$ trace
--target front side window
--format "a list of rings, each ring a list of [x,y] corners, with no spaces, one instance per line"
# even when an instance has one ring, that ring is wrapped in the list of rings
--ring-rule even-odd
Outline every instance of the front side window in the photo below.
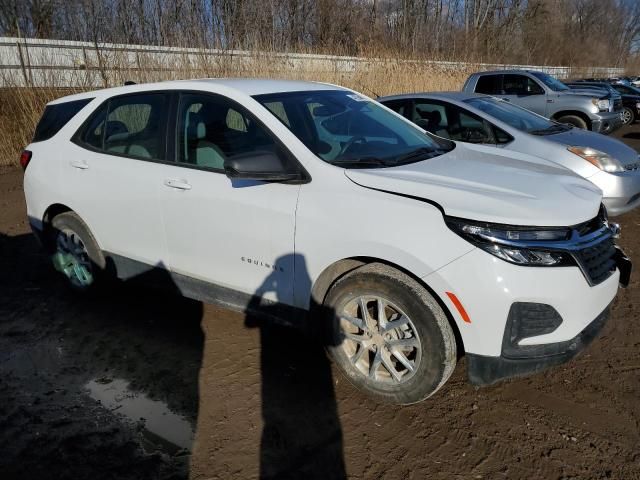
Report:
[[[434,100],[416,99],[414,103],[413,114],[413,121],[427,131],[444,138],[472,143],[495,143],[492,134],[491,126],[476,114],[452,104]]]
[[[482,111],[495,118],[518,130],[534,134],[543,135],[565,131],[570,128],[551,121],[530,111],[507,102],[487,97],[466,99],[465,102],[477,109]]]
[[[191,94],[181,94],[179,103],[177,127],[176,158],[179,163],[217,170],[223,170],[225,159],[239,155],[267,152],[283,157],[283,153],[271,135],[239,107],[222,97],[213,95]]]
[[[532,79],[524,75],[512,74],[505,74],[503,78],[503,86],[502,90],[504,95],[536,95],[544,93],[543,89]]]
[[[272,106],[277,104],[291,122],[290,126],[283,121],[305,146],[324,161],[349,168],[387,166],[423,160],[444,153],[455,146],[449,142],[436,140],[422,132],[384,108],[379,104],[352,92],[339,90],[288,92],[275,94],[259,95],[254,98],[264,106],[275,116],[282,121],[283,113]]]
[[[569,87],[559,80],[545,73],[541,72],[530,72],[534,76],[552,90],[555,91],[564,91],[569,90]]]

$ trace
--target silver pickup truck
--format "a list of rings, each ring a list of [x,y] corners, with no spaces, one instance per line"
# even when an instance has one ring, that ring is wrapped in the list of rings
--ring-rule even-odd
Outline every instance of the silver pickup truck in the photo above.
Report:
[[[463,87],[463,91],[470,93],[481,93],[491,95],[513,103],[553,120],[596,132],[608,134],[622,126],[622,104],[621,97],[602,92],[598,93],[586,90],[573,90],[557,79],[543,72],[530,70],[501,70],[475,73],[469,76]]]

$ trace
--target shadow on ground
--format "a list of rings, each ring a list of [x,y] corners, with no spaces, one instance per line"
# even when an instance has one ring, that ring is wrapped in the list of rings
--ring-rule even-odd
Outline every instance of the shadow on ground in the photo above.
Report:
[[[205,352],[204,321],[214,323],[225,318],[203,318],[203,304],[177,295],[171,279],[155,270],[124,284],[113,285],[99,294],[79,298],[64,285],[31,235],[0,236],[0,433],[0,468],[4,478],[178,479],[188,477],[194,437],[206,449],[206,439],[195,430],[202,396],[200,390],[208,387],[206,378],[199,376],[204,356],[225,357],[226,352]],[[330,367],[322,345],[303,331],[273,321],[269,315],[249,315],[244,323],[225,327],[239,330],[259,328],[260,336],[261,402],[264,429],[259,443],[251,445],[259,457],[259,478],[345,478],[342,441]],[[223,428],[234,429],[233,419],[216,418]],[[150,279],[163,289],[144,287]]]

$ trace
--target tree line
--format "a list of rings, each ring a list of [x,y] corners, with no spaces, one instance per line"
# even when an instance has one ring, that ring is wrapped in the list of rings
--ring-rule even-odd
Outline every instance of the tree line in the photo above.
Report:
[[[0,35],[86,41],[231,49],[258,49],[272,51],[298,51],[353,55],[372,55],[482,62],[579,66],[640,66],[640,0],[0,0]]]

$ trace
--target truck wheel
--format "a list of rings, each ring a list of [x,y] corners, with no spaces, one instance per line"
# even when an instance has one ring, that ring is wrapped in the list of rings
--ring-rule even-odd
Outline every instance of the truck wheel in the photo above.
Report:
[[[376,263],[363,266],[345,275],[332,286],[324,303],[330,321],[329,354],[351,383],[368,394],[386,403],[407,404],[418,402],[434,394],[450,377],[456,365],[456,343],[454,333],[444,311],[428,291],[409,276],[388,266]]]
[[[588,129],[588,126],[585,120],[578,116],[574,115],[565,115],[558,118],[557,121],[560,123],[569,124],[582,129]]]
[[[54,217],[51,223],[51,229],[50,244],[52,248],[52,259],[55,269],[63,275],[70,286],[76,291],[83,293],[95,290],[102,279],[106,264],[104,256],[93,236],[78,215],[72,212],[65,212]]]
[[[622,120],[624,125],[628,125],[634,123],[636,119],[635,116],[633,109],[626,107],[624,107],[622,111]]]

